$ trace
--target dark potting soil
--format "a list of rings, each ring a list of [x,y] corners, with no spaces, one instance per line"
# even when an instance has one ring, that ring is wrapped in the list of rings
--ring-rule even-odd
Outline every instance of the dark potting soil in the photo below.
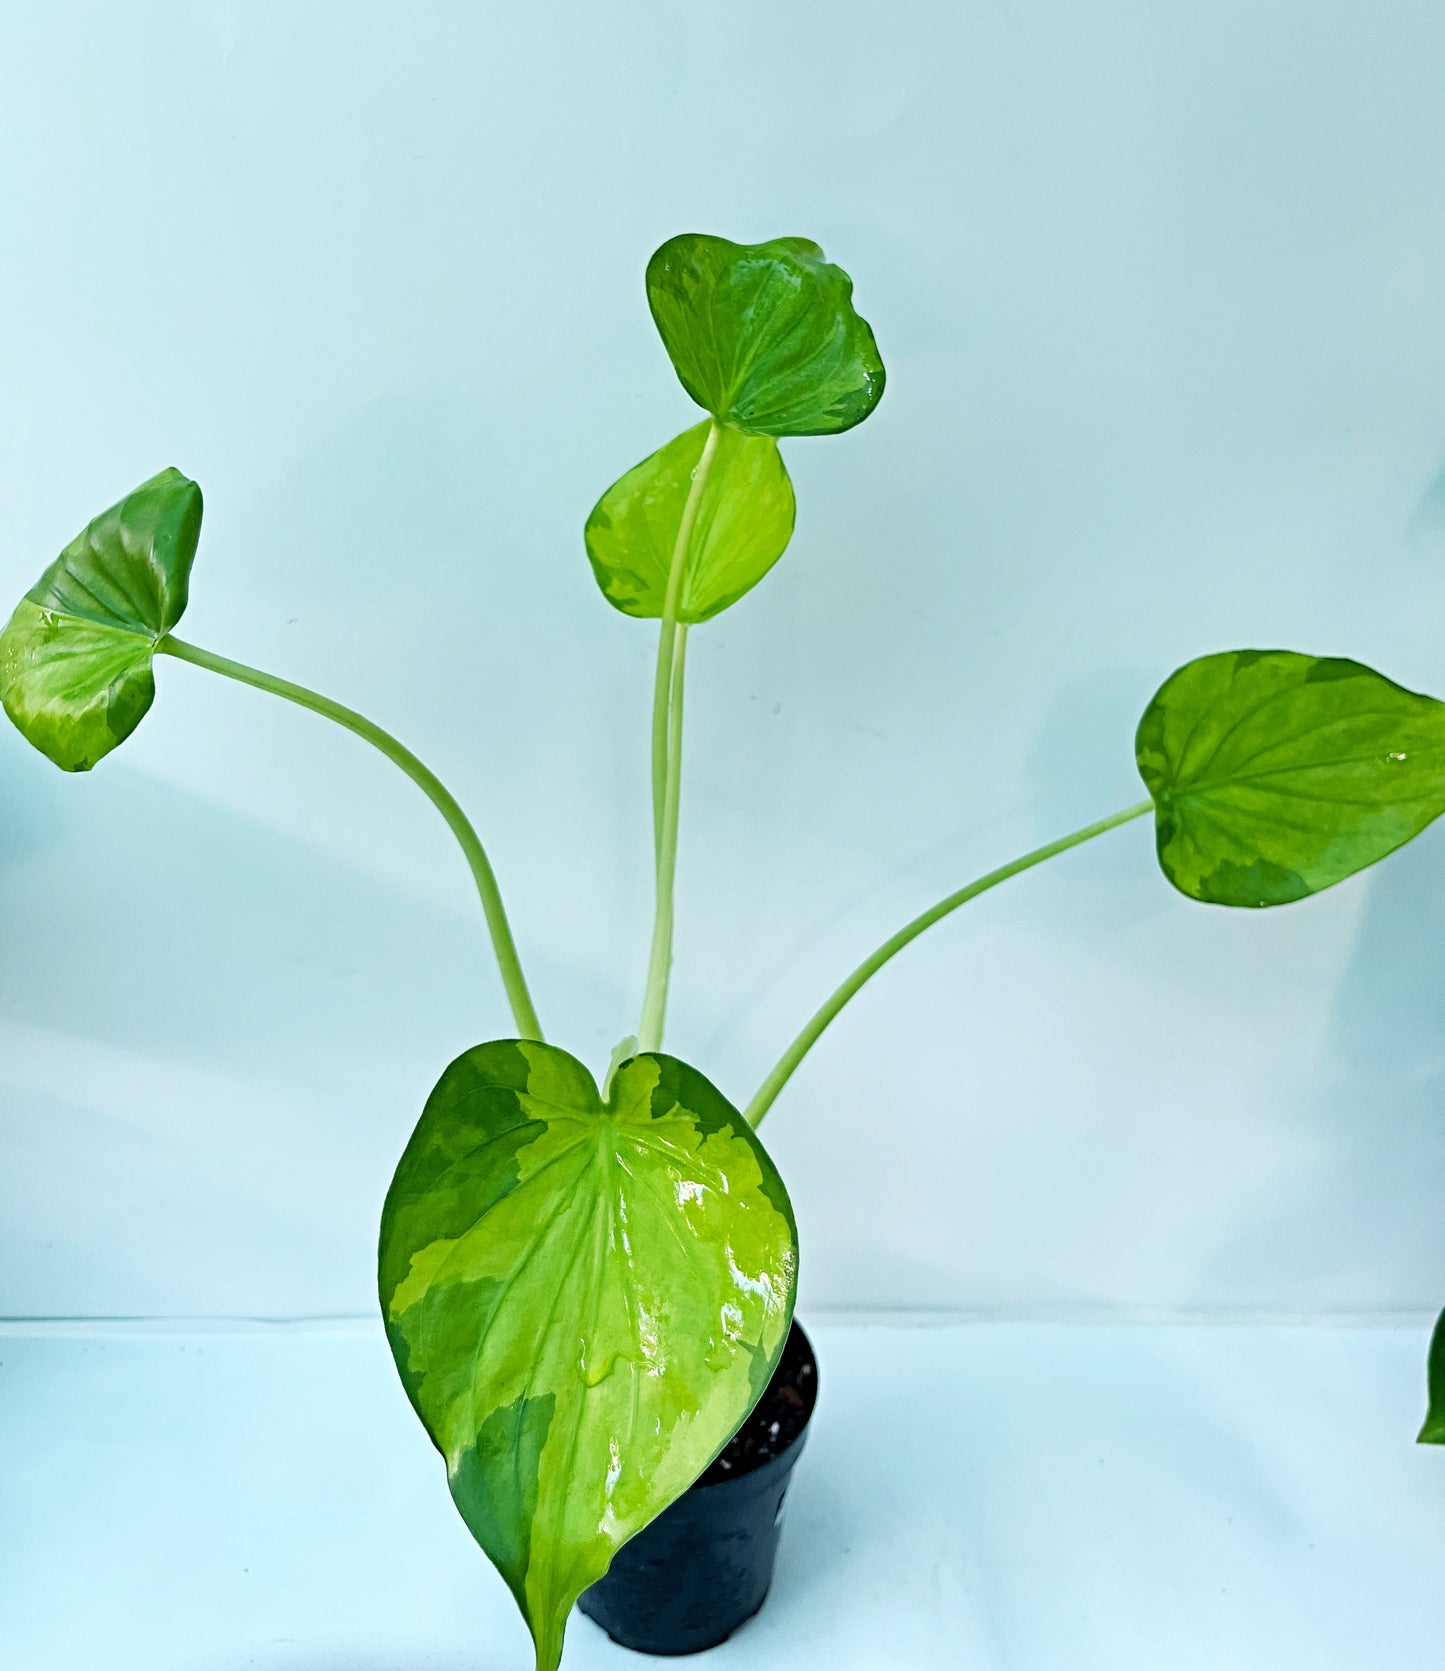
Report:
[[[802,1432],[812,1413],[817,1393],[817,1377],[814,1357],[802,1333],[794,1325],[789,1334],[781,1360],[765,1392],[747,1420],[692,1488],[717,1484],[752,1471],[787,1449]]]

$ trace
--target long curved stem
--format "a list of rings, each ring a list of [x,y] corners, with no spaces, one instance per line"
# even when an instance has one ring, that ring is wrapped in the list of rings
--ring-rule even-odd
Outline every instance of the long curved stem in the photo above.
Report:
[[[1152,809],[1152,801],[1146,800],[1047,844],[983,876],[952,893],[905,925],[853,970],[810,1019],[763,1082],[744,1113],[754,1127],[761,1121],[789,1078],[835,1017],[876,972],[921,934],[962,905],[1007,880],[1067,850],[1144,815]]]
[[[675,879],[680,792],[686,626],[676,619],[691,540],[722,431],[714,420],[709,428],[688,492],[670,560],[660,629],[652,718],[652,784],[655,872],[655,912],[648,971],[638,1034],[639,1051],[658,1050],[663,1036],[672,958]]]
[[[654,685],[651,732],[651,782],[655,871],[661,863],[664,807],[667,795],[670,728],[670,702],[673,666],[678,628],[677,623],[663,619],[660,625]]]
[[[408,775],[438,809],[463,851],[476,884],[518,1034],[523,1038],[542,1040],[542,1031],[526,984],[494,871],[478,835],[451,793],[423,763],[391,735],[355,711],[302,686],[200,648],[169,634],[157,642],[155,650],[285,699],[329,719],[370,743]]]
[[[671,669],[664,796],[657,866],[656,905],[648,977],[638,1035],[638,1051],[657,1050],[661,1044],[667,1003],[674,928],[674,885],[679,821],[686,642],[687,626],[677,625]]]

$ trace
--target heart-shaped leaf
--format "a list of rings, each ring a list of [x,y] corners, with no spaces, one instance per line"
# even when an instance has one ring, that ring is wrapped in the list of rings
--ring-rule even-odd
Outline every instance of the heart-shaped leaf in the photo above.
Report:
[[[557,1666],[567,1615],[579,1594],[604,1573],[617,1548],[688,1487],[747,1416],[780,1357],[791,1317],[796,1279],[796,1233],[789,1199],[760,1141],[741,1116],[701,1074],[667,1055],[636,1055],[619,1066],[605,1102],[587,1070],[566,1052],[540,1043],[503,1041],[476,1046],[445,1070],[403,1155],[385,1203],[380,1240],[380,1300],[389,1338],[409,1397],[445,1459],[453,1499],[473,1534],[507,1581],[533,1633],[539,1671]]]
[[[1358,662],[1279,651],[1239,651],[1208,656],[1186,664],[1167,680],[1144,713],[1135,740],[1139,770],[1155,803],[1158,857],[1167,879],[1191,898],[1214,904],[1257,907],[1288,903],[1328,887],[1379,860],[1417,834],[1445,810],[1445,703],[1408,691]]]
[[[1445,1313],[1442,1313],[1435,1328],[1430,1346],[1428,1368],[1428,1389],[1429,1407],[1427,1417],[1419,1435],[1419,1443],[1445,1444]]]
[[[757,584],[786,548],[794,525],[795,504],[791,481],[772,437],[719,428],[687,546],[679,587],[677,620],[698,623],[720,612]],[[613,484],[592,511],[585,528],[586,549],[600,588],[617,609],[635,617],[658,618],[663,614],[669,571],[693,480],[712,424],[706,421],[675,438]]]
[[[825,261],[821,248],[805,239],[786,238],[745,246],[711,235],[683,234],[661,245],[648,264],[646,279],[650,308],[677,374],[690,397],[720,421],[747,431],[774,436],[828,434],[846,430],[865,419],[880,399],[886,376],[871,329],[852,307],[852,281],[842,269]]]
[[[201,524],[202,500],[199,487],[174,469],[165,469],[92,522],[61,554],[21,602],[0,637],[0,702],[25,737],[63,770],[87,770],[134,730],[154,699],[152,660],[155,643],[177,624],[183,612]]]

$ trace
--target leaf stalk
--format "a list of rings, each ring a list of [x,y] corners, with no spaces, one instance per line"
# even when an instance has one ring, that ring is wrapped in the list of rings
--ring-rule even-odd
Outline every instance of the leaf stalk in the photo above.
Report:
[[[639,1051],[656,1051],[662,1043],[672,961],[676,859],[680,801],[685,656],[687,628],[677,617],[692,537],[722,432],[715,420],[710,423],[699,460],[694,469],[670,561],[660,629],[652,721],[652,791],[654,834],[655,884],[654,922],[638,1040]]]
[[[1057,855],[1148,813],[1153,807],[1153,800],[1146,800],[1038,848],[990,872],[945,897],[905,925],[858,965],[812,1016],[765,1079],[745,1110],[745,1116],[755,1128],[762,1120],[792,1074],[841,1010],[879,970],[916,938],[959,907],[1005,881]]]
[[[476,884],[505,991],[520,1038],[542,1040],[542,1030],[526,983],[496,877],[481,840],[454,797],[428,768],[394,737],[357,712],[307,688],[198,647],[170,634],[156,641],[155,650],[277,696],[329,719],[365,740],[400,768],[424,793],[441,814],[461,848]]]

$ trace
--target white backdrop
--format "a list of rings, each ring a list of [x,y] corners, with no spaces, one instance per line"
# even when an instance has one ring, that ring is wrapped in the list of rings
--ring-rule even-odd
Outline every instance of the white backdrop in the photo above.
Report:
[[[890,371],[878,414],[845,438],[786,445],[800,500],[797,539],[772,578],[693,641],[672,1047],[742,1101],[825,990],[908,915],[985,867],[1138,798],[1131,731],[1155,685],[1189,655],[1246,644],[1354,654],[1409,685],[1445,694],[1445,9],[1400,3],[1020,4],[766,0],[441,5],[9,5],[0,10],[0,584],[6,609],[88,517],[167,463],[201,480],[208,510],[186,636],[326,690],[396,730],[459,792],[493,851],[549,1035],[599,1066],[636,1019],[650,914],[646,725],[655,634],[604,605],[585,566],[579,529],[600,490],[695,417],[650,327],[640,275],[654,245],[678,230],[814,237],[852,273]],[[799,1209],[811,1307],[1336,1312],[1419,1309],[1445,1297],[1445,839],[1436,831],[1361,881],[1277,914],[1210,913],[1169,893],[1140,823],[998,891],[912,949],[850,1010],[796,1078],[764,1128]],[[510,1028],[464,868],[430,807],[378,756],[310,716],[168,662],[154,714],[90,777],[63,778],[7,727],[0,737],[0,1314],[307,1316],[369,1309],[375,1220],[390,1171],[432,1080],[457,1050]]]

